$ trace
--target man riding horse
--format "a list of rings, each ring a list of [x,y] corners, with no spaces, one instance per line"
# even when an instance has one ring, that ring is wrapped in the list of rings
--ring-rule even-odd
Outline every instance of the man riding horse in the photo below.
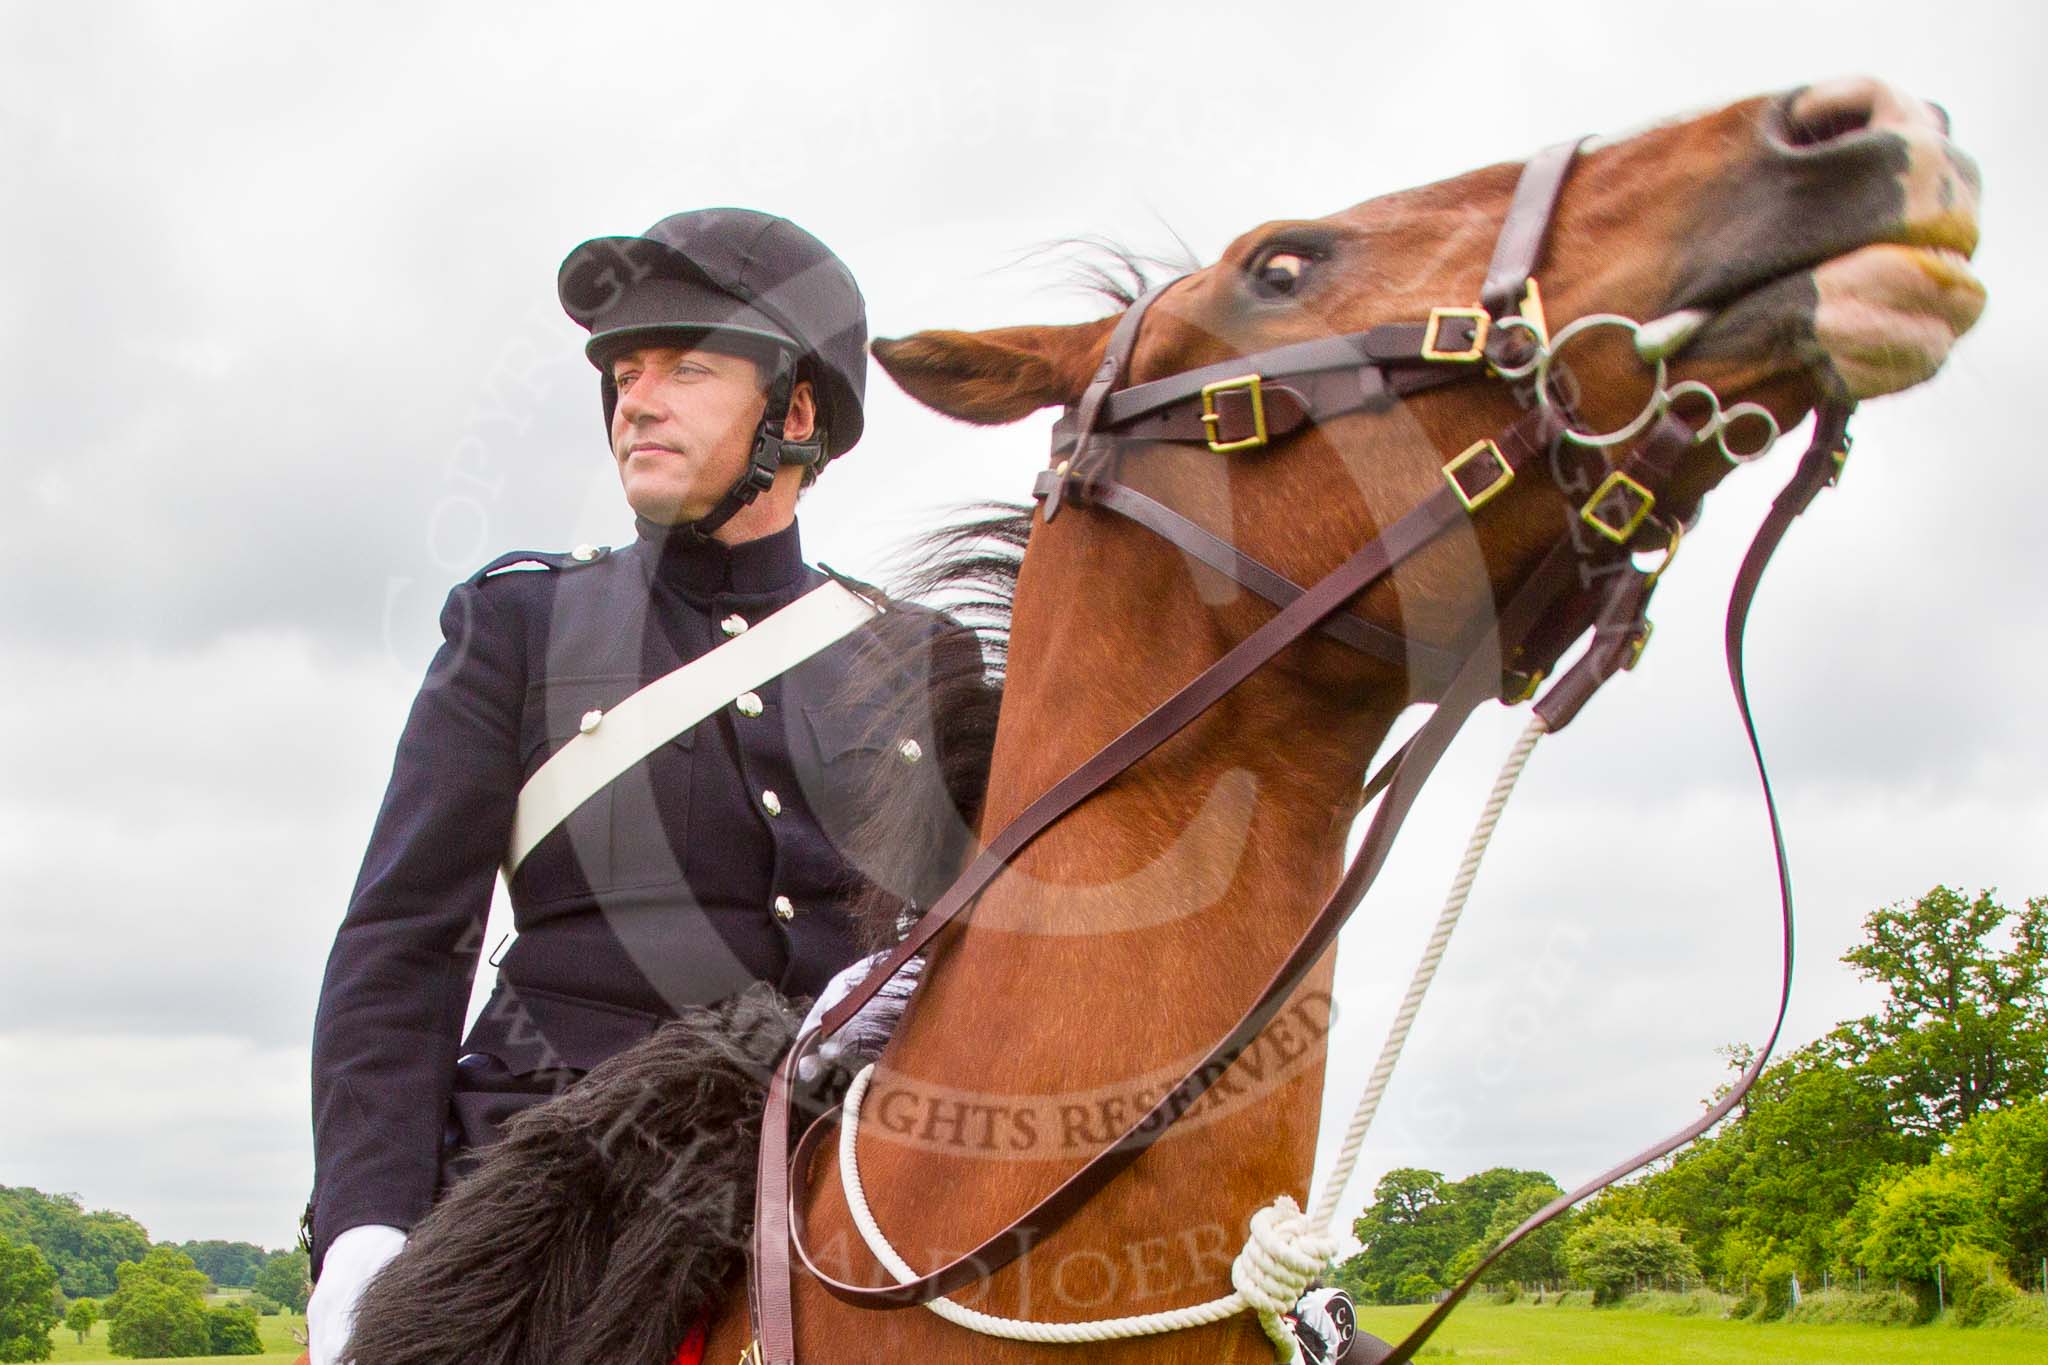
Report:
[[[315,1362],[339,1358],[361,1290],[506,1122],[688,1009],[723,1002],[758,981],[789,997],[815,996],[861,952],[845,902],[867,879],[843,849],[844,808],[878,765],[915,763],[924,753],[914,734],[877,749],[845,694],[876,608],[804,562],[795,512],[800,491],[862,435],[867,332],[863,299],[850,272],[821,242],[786,219],[725,207],[667,216],[640,236],[597,238],[574,249],[558,274],[561,305],[589,334],[613,458],[638,534],[627,546],[501,556],[452,590],[440,618],[445,637],[400,738],[394,770],[323,984],[312,1047],[316,1178],[308,1229],[317,1285],[308,1313]],[[518,932],[483,1014],[460,1036],[496,876],[503,866]],[[972,649],[972,639],[929,612],[891,612],[915,643]],[[979,654],[954,665],[980,674]]]

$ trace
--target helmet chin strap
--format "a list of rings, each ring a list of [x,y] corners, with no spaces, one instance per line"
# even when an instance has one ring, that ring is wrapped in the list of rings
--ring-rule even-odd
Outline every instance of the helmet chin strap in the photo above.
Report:
[[[816,463],[822,453],[822,436],[806,441],[790,441],[783,436],[794,380],[795,362],[786,350],[777,349],[763,415],[755,433],[748,464],[738,480],[706,515],[682,526],[700,538],[707,538],[772,485],[779,469],[786,465],[808,465]]]

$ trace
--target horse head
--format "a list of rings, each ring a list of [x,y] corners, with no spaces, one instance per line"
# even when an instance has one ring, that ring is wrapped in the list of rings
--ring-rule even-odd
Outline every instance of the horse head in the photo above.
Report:
[[[1977,242],[1978,171],[1950,140],[1943,111],[1872,79],[1850,79],[1805,87],[1583,146],[1550,215],[1507,230],[1549,232],[1535,263],[1538,289],[1509,302],[1519,315],[1506,329],[1483,289],[1521,171],[1502,164],[1314,218],[1269,222],[1239,236],[1216,262],[1171,284],[1144,320],[1122,382],[1136,385],[1298,343],[1465,311],[1496,313],[1491,359],[1465,367],[1475,380],[1341,413],[1220,461],[1189,460],[1186,448],[1128,443],[1119,473],[1291,577],[1310,582],[1442,483],[1444,464],[1527,409],[1540,386],[1512,343],[1559,342],[1540,389],[1573,400],[1579,431],[1615,433],[1662,405],[1703,435],[1660,496],[1684,508],[1823,399],[1852,400],[1891,392],[1929,378],[1980,313],[1985,294],[1966,263]],[[874,345],[880,364],[916,399],[972,423],[1010,423],[1044,406],[1077,404],[1101,365],[1116,317],[1072,325],[924,332]],[[1508,590],[1557,532],[1556,497],[1529,479],[1473,520],[1479,559],[1456,537],[1434,546],[1361,600],[1361,613],[1428,645],[1451,646],[1469,630],[1474,610]]]

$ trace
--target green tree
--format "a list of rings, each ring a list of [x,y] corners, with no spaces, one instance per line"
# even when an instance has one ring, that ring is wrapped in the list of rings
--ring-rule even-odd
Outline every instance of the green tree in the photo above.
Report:
[[[79,1344],[83,1343],[86,1337],[101,1318],[101,1305],[95,1300],[88,1297],[72,1300],[67,1308],[64,1319],[64,1326],[75,1333]]]
[[[118,1288],[106,1307],[112,1323],[108,1346],[114,1355],[137,1357],[168,1357],[210,1354],[211,1335],[204,1295],[210,1286],[205,1275],[197,1270],[190,1257],[168,1245],[152,1248],[141,1261],[122,1264],[117,1271]]]
[[[1500,1257],[1480,1280],[1483,1285],[1496,1288],[1512,1281],[1525,1284],[1546,1283],[1562,1280],[1568,1274],[1563,1249],[1571,1228],[1571,1214],[1567,1212],[1538,1228]],[[1526,1220],[1563,1192],[1554,1184],[1527,1184],[1495,1205],[1491,1219],[1474,1245],[1479,1254],[1470,1261],[1473,1266]],[[1456,1272],[1460,1278],[1471,1269],[1469,1264]]]
[[[239,1303],[207,1309],[207,1323],[209,1331],[209,1350],[211,1355],[258,1355],[263,1353],[256,1311],[247,1303]]]
[[[50,1334],[60,1320],[56,1305],[57,1277],[37,1247],[0,1236],[0,1362],[27,1362],[49,1360],[54,1350]]]
[[[257,1272],[254,1283],[256,1292],[278,1302],[293,1313],[303,1313],[310,1291],[310,1259],[302,1249],[273,1254]]]
[[[1388,1171],[1376,1185],[1373,1200],[1354,1223],[1354,1234],[1365,1248],[1340,1268],[1340,1277],[1369,1301],[1385,1303],[1403,1302],[1402,1281],[1413,1274],[1433,1277],[1462,1244],[1447,1208],[1447,1184],[1440,1172],[1411,1168],[1398,1168]]]
[[[1337,1281],[1373,1303],[1416,1302],[1415,1276],[1426,1278],[1432,1286],[1425,1298],[1461,1277],[1494,1243],[1477,1250],[1503,1204],[1525,1200],[1529,1191],[1543,1192],[1535,1207],[1557,1194],[1557,1184],[1547,1174],[1495,1167],[1451,1183],[1441,1173],[1416,1168],[1390,1170],[1377,1185],[1373,1201],[1354,1224],[1354,1233],[1366,1248],[1338,1269]],[[1502,1236],[1516,1224],[1503,1226]]]
[[[1980,1193],[1985,1218],[2007,1249],[2007,1266],[2015,1280],[2030,1282],[2048,1251],[2048,1099],[2038,1099],[2032,1103],[1979,1115],[1956,1132],[1947,1151],[1934,1163],[1963,1172]]]
[[[1876,1275],[1896,1277],[1918,1283],[1932,1283],[1936,1266],[1955,1246],[1970,1245],[2002,1250],[2001,1240],[1989,1217],[1985,1195],[1969,1174],[1943,1162],[1905,1170],[1870,1191],[1869,1229],[1859,1249],[1861,1263]]]
[[[85,1212],[75,1194],[49,1195],[29,1187],[0,1187],[0,1234],[37,1246],[58,1276],[59,1288],[67,1298],[109,1295],[115,1290],[117,1266],[125,1261],[140,1261],[151,1246],[145,1229],[131,1217],[109,1211]]]
[[[1876,910],[1864,919],[1867,942],[1843,955],[1862,977],[1885,986],[1888,998],[1878,1013],[1845,1024],[1840,1032],[1866,1071],[1885,1078],[1894,1117],[1902,1132],[1930,1138],[1948,1134],[1980,1113],[2041,1096],[2048,1084],[2048,898],[2029,899],[2017,913],[1998,903],[1988,889],[1972,900],[1953,888],[1939,885],[1917,900]],[[2010,948],[1994,946],[2000,935],[2010,938]]]
[[[1841,1245],[1840,1230],[1866,1183],[1890,1166],[1924,1160],[1933,1144],[1900,1132],[1892,1123],[1885,1082],[1849,1061],[1844,1039],[1834,1034],[1791,1053],[1765,1070],[1736,1116],[1641,1183],[1641,1213],[1685,1230],[1688,1242],[1702,1259],[1742,1282],[1759,1247],[1771,1245],[1816,1280],[1826,1267],[1854,1261],[1853,1250]],[[1738,1071],[1750,1061],[1745,1049],[1733,1049],[1730,1062]]]
[[[191,1257],[197,1267],[218,1287],[248,1287],[253,1284],[254,1276],[269,1256],[262,1248],[247,1242],[208,1240],[180,1242],[177,1248]]]
[[[1607,1215],[1590,1217],[1567,1237],[1563,1254],[1573,1278],[1592,1287],[1597,1305],[1619,1300],[1645,1279],[1690,1277],[1699,1274],[1696,1261],[1678,1229],[1663,1226],[1652,1219],[1634,1219]]]

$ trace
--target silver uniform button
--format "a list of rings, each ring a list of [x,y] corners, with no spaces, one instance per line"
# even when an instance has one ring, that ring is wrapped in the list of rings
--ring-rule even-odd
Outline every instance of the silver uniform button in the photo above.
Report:
[[[597,730],[604,716],[602,709],[592,709],[583,714],[579,722],[579,731],[584,734],[589,734]]]
[[[763,711],[763,702],[757,693],[749,691],[741,694],[735,700],[735,707],[741,715],[750,718],[759,717]]]
[[[774,914],[780,920],[786,923],[793,919],[796,913],[795,907],[789,898],[783,895],[779,895],[774,898],[773,905]]]
[[[761,794],[761,804],[768,815],[772,817],[779,816],[783,808],[779,797],[774,790],[764,790]]]
[[[587,544],[582,544],[575,547],[571,552],[571,558],[579,562],[589,562],[595,559],[599,552],[597,547]]]
[[[736,637],[744,633],[748,628],[748,623],[745,618],[737,614],[732,614],[722,619],[720,623],[720,629],[727,637]]]
[[[916,763],[923,757],[923,751],[921,745],[914,739],[907,738],[900,743],[897,750],[900,758],[906,763]]]

